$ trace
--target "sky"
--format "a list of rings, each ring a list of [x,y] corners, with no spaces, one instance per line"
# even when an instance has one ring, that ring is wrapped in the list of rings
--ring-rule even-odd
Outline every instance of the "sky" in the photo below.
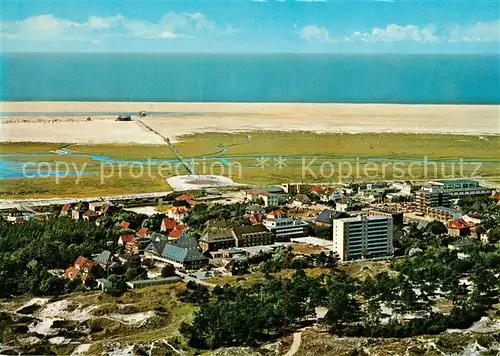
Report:
[[[345,1],[337,0],[299,0],[179,1],[137,0],[132,1],[98,0],[75,1],[71,0],[2,0],[1,18],[1,43],[3,52],[208,52],[257,53],[499,53],[500,39],[500,11],[498,1],[386,0]]]

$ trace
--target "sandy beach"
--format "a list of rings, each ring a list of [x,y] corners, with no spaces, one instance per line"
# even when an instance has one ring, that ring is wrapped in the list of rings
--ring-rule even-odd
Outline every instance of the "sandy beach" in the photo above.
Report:
[[[2,141],[17,142],[52,142],[93,143],[130,142],[147,144],[162,143],[162,139],[136,122],[114,122],[116,116],[109,113],[146,111],[148,115],[144,120],[151,128],[168,137],[175,139],[182,135],[203,132],[230,132],[268,130],[359,133],[364,132],[397,132],[483,134],[499,134],[500,105],[410,105],[388,104],[312,104],[290,103],[179,103],[90,102],[3,102],[2,107],[3,114]],[[22,113],[23,115],[9,116],[8,113]]]

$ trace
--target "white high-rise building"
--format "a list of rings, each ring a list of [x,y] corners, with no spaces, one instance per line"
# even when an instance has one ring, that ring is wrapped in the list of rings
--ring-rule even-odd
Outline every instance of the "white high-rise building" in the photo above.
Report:
[[[393,256],[393,221],[392,217],[380,216],[359,216],[355,217],[339,219],[333,220],[333,246],[342,261],[352,260],[366,258],[381,258]]]

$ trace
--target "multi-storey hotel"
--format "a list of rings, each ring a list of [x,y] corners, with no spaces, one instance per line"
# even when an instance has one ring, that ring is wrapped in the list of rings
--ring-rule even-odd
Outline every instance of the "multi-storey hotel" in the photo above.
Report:
[[[355,217],[333,220],[333,246],[342,261],[352,260],[366,258],[378,258],[391,257],[393,254],[393,221],[392,217],[380,216],[359,216]]]
[[[430,209],[436,207],[451,207],[450,198],[450,194],[444,190],[440,187],[426,187],[421,190],[415,193],[416,210],[424,214],[428,214]]]

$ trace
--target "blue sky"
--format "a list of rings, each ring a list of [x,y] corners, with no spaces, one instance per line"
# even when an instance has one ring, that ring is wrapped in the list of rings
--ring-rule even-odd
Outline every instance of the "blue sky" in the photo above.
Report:
[[[22,1],[4,0],[2,18],[2,51],[7,52],[218,52],[357,53],[499,53],[500,15],[498,1],[439,1],[389,1],[316,1],[268,0],[264,2],[250,1],[114,1],[104,0],[98,1],[38,0]]]

